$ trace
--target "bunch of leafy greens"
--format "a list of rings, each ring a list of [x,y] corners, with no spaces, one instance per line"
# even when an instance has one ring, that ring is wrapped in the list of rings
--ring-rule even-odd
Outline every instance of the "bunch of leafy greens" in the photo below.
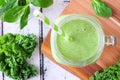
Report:
[[[90,80],[119,80],[120,78],[120,61],[114,65],[111,66],[105,69],[101,72],[96,71],[94,76],[92,76],[91,75]]]
[[[108,18],[112,15],[112,11],[110,7],[104,2],[103,2],[100,0],[92,0],[92,6],[95,13],[100,16]]]
[[[28,21],[28,17],[30,13],[30,4],[33,4],[35,6],[45,8],[53,4],[53,0],[0,0],[0,18],[2,21],[9,22],[15,22],[19,20],[20,20],[20,29],[22,29],[27,25]]]
[[[35,48],[37,43],[36,44],[35,38],[36,40],[36,36],[32,34],[29,34],[26,36],[18,34],[13,34],[10,33],[6,34],[4,36],[0,36],[0,71],[1,71],[6,75],[9,77],[14,79],[15,80],[27,80],[29,78],[34,76],[38,74],[37,69],[36,70],[35,66],[32,65],[27,63],[26,59],[31,57],[32,53],[33,52]]]

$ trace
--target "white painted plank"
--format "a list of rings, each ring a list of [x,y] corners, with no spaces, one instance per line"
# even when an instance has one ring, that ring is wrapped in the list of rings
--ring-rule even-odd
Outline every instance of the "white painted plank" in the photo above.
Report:
[[[43,14],[44,14],[53,22],[58,18],[64,9],[68,4],[67,2],[63,2],[66,0],[54,0],[54,4],[48,8],[43,9]],[[43,31],[44,35],[43,33],[44,38],[45,38],[50,28],[48,28],[45,24],[44,26],[44,31],[43,29],[44,33]]]
[[[67,71],[66,71],[51,61],[46,57],[44,59],[45,64],[44,62],[45,66],[45,69],[47,69],[45,73],[45,80],[80,80],[80,79]],[[53,23],[57,17],[58,18],[61,13],[65,7],[66,7],[68,3],[66,2],[63,1],[65,0],[54,0],[54,5],[53,5],[50,7],[46,9],[43,9],[43,13],[50,18],[51,21],[52,19]],[[43,29],[44,33],[43,31],[44,35],[43,33],[44,37],[45,38],[49,30],[49,28],[44,25],[44,29],[43,27],[44,31]]]
[[[65,70],[51,61],[47,58],[45,58],[45,70],[46,68],[45,76],[45,80],[80,80],[80,79],[69,72]]]
[[[6,23],[5,21],[4,26],[4,34],[9,33],[15,33],[24,34],[33,33],[37,36],[37,40],[38,44],[39,44],[39,38],[38,40],[39,36],[39,22],[32,14],[32,12],[30,18],[28,25],[22,30],[19,29],[19,24],[18,23],[12,24],[14,23]],[[39,59],[40,61],[39,56],[39,45],[38,45],[34,52],[33,53],[31,58],[29,59],[28,60],[29,63],[35,65],[37,67],[39,74],[36,76],[30,79],[27,80],[40,80],[40,71],[39,73],[40,69],[40,66],[39,68],[40,63]],[[5,76],[5,80],[11,80],[11,79]]]
[[[0,20],[0,37],[2,34],[2,24],[1,26],[2,22]],[[2,72],[0,72],[0,80],[2,80],[3,79]]]

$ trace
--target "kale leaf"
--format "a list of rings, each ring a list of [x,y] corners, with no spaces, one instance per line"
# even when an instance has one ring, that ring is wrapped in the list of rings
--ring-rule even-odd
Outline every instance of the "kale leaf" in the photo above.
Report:
[[[13,34],[9,33],[7,34],[6,34],[2,36],[0,36],[0,71],[1,71],[6,75],[9,77],[14,79],[15,80],[27,80],[29,78],[34,76],[38,74],[37,70],[35,66],[30,64],[25,60],[28,58],[30,58],[37,44],[35,40],[36,40],[36,36],[32,34],[28,34],[27,36],[18,34]]]
[[[90,80],[119,80],[120,78],[120,61],[114,65],[110,66],[107,68],[106,68],[101,72],[96,71],[94,74],[94,76],[92,76],[91,75]]]

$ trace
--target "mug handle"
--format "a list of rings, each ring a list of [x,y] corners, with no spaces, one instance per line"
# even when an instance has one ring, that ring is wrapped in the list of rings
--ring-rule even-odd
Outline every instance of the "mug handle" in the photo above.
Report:
[[[118,40],[116,39],[118,38],[112,35],[109,36],[105,36],[105,45],[108,46],[115,46],[116,45]]]

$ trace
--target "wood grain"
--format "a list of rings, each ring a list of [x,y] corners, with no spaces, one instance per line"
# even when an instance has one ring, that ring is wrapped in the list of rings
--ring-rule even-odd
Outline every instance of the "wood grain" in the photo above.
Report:
[[[103,52],[99,60],[94,64],[81,68],[79,68],[67,66],[62,65],[54,61],[54,59],[52,57],[50,45],[50,32],[49,32],[42,45],[42,48],[41,49],[44,54],[53,61],[65,69],[69,71],[79,77],[83,79],[84,80],[89,80],[89,77],[96,71],[102,70],[103,69],[109,66],[114,64],[119,60],[120,56],[120,26],[113,21],[114,20],[118,23],[120,22],[118,22],[120,18],[119,15],[120,17],[120,15],[118,11],[120,11],[120,7],[119,5],[120,1],[119,0],[113,1],[115,0],[102,0],[109,4],[111,6],[113,11],[113,15],[112,16],[113,20],[100,17],[94,14],[94,13],[91,7],[91,0],[72,0],[71,2],[66,8],[63,12],[62,15],[69,14],[75,14],[73,13],[82,14],[86,14],[91,15],[97,17],[100,21],[103,29],[105,33],[105,35],[113,35],[117,37],[118,38],[118,42],[116,46],[112,47],[114,46],[105,47]],[[115,4],[112,4],[113,3]]]

